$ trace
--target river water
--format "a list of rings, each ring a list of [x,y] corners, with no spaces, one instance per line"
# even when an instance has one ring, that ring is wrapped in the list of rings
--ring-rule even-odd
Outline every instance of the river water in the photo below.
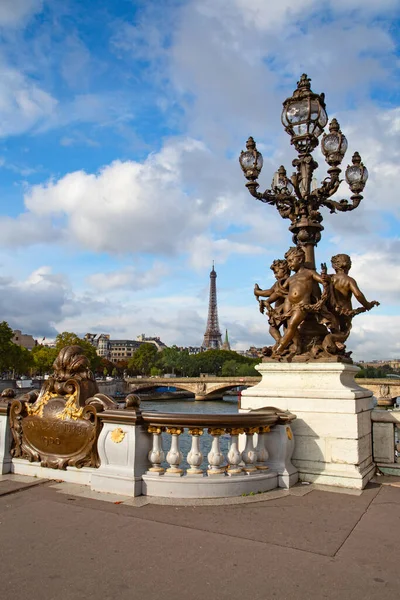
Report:
[[[170,412],[209,414],[238,414],[238,396],[225,396],[223,400],[205,401],[196,401],[192,398],[175,400],[151,401],[143,400],[140,407],[142,411]],[[210,450],[213,437],[207,434],[207,429],[205,429],[203,436],[200,437],[200,448],[204,458],[201,468],[205,470],[208,464],[207,455]],[[180,450],[186,458],[191,446],[191,437],[186,430],[179,436]],[[224,435],[220,437],[222,453],[226,456],[229,448],[230,435]],[[162,436],[163,444],[163,448],[166,456],[169,449],[171,436],[163,432]],[[185,459],[180,466],[185,468],[189,467]],[[168,463],[163,463],[164,468],[168,468]]]

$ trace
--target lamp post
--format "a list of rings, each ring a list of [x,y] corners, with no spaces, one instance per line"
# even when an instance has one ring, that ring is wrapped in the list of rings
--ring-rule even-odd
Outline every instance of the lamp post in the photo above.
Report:
[[[320,209],[324,206],[330,209],[330,213],[351,211],[358,207],[363,197],[362,192],[368,177],[368,172],[357,151],[352,158],[352,164],[347,167],[345,177],[352,193],[350,201],[343,199],[338,201],[330,199],[337,191],[341,182],[340,175],[340,165],[347,149],[347,141],[336,119],[332,119],[329,125],[329,133],[323,133],[328,122],[324,94],[317,94],[312,91],[310,85],[311,80],[303,73],[292,96],[284,100],[281,120],[286,131],[290,136],[298,156],[292,163],[296,170],[289,179],[284,166],[280,167],[273,177],[271,188],[262,193],[258,192],[259,184],[257,180],[262,170],[263,160],[261,153],[257,150],[255,140],[250,136],[246,144],[246,151],[242,151],[239,160],[241,167],[248,182],[246,186],[252,196],[265,203],[275,206],[282,217],[290,219],[291,223],[289,229],[292,233],[294,243],[304,249],[307,267],[315,269],[314,249],[320,240],[323,227]],[[322,133],[321,149],[329,167],[328,174],[319,187],[315,184],[314,173],[318,166],[311,153],[318,145]]]

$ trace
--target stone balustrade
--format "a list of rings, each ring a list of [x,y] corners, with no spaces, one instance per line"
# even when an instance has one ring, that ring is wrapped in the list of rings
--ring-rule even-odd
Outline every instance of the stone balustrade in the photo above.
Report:
[[[381,472],[388,475],[395,475],[400,476],[400,461],[399,457],[400,449],[400,409],[391,410],[376,409],[371,412],[372,424],[373,452],[374,461]]]
[[[93,490],[131,496],[144,495],[183,498],[204,498],[237,496],[262,492],[279,487],[287,488],[297,482],[298,474],[291,462],[294,445],[291,423],[296,417],[291,413],[272,408],[268,408],[235,415],[219,415],[175,413],[141,412],[139,405],[116,409],[99,411],[100,431],[97,444],[100,465],[96,468],[68,466],[64,469],[54,469],[24,458],[12,456],[12,437],[10,433],[9,404],[0,402],[0,471],[66,481],[88,485]],[[186,449],[182,440],[186,435]]]
[[[260,492],[280,486],[287,487],[297,481],[297,472],[291,464],[290,459],[294,445],[290,422],[295,418],[293,414],[273,409],[236,415],[214,415],[143,412],[142,417],[148,432],[152,437],[152,447],[148,454],[149,466],[143,477],[143,483],[146,494],[154,496],[205,497],[228,496]],[[204,445],[208,451],[200,450],[200,440],[201,436],[210,438]],[[182,435],[188,436],[190,441],[185,450],[181,443]],[[227,447],[225,453],[221,447],[221,438]],[[166,448],[163,447],[163,437],[166,438]]]

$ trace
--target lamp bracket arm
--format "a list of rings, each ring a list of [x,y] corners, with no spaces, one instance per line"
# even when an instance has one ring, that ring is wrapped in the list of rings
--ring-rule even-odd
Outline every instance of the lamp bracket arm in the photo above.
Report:
[[[329,208],[331,213],[335,213],[336,211],[343,212],[347,212],[356,209],[359,205],[363,197],[361,194],[354,194],[351,198],[350,202],[346,199],[342,199],[337,201],[326,199],[321,202],[321,204]]]

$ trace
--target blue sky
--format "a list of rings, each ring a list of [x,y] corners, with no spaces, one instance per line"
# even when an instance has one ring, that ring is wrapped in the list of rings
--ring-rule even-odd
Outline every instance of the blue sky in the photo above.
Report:
[[[138,334],[159,335],[167,344],[200,345],[207,318],[209,272],[213,258],[216,262],[220,326],[228,329],[234,349],[270,344],[266,319],[260,315],[252,292],[255,282],[266,288],[273,280],[269,265],[291,245],[291,236],[276,210],[253,199],[246,191],[237,158],[249,134],[254,136],[265,157],[260,183],[265,189],[281,163],[290,171],[294,152],[280,122],[282,101],[292,93],[302,72],[309,74],[314,92],[325,92],[329,118],[336,117],[350,143],[343,165],[344,169],[357,149],[371,173],[360,208],[351,213],[324,216],[323,240],[317,250],[317,262],[329,262],[332,255],[343,251],[353,256],[353,273],[368,298],[381,301],[380,307],[355,319],[349,345],[357,359],[400,357],[400,325],[399,202],[398,197],[400,112],[399,83],[399,0],[282,0],[278,4],[261,0],[84,0],[2,0],[0,6],[0,275],[2,317],[14,327],[39,337],[53,338],[59,331],[110,333],[114,337],[135,338]],[[326,176],[326,163],[317,149],[319,180]],[[348,197],[346,186],[342,184],[338,197]]]

